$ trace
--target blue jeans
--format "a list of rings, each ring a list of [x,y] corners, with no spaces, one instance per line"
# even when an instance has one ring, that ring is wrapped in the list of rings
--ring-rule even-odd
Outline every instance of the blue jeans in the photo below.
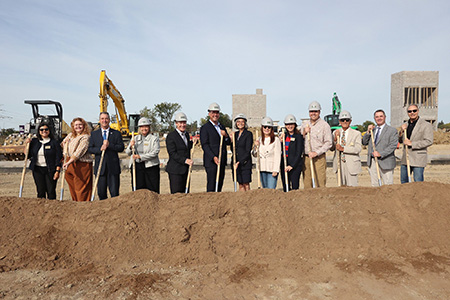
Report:
[[[411,173],[413,173],[414,182],[420,182],[424,181],[424,167],[412,167],[411,165],[410,170],[411,168]],[[407,165],[401,165],[401,183],[408,183]]]
[[[276,177],[272,176],[272,172],[260,172],[260,176],[262,185],[262,188],[275,189],[276,189],[277,183],[278,173]]]

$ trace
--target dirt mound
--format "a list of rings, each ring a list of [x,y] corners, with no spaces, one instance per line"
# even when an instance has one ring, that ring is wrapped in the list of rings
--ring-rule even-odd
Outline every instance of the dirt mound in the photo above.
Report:
[[[433,143],[436,144],[450,144],[450,132],[447,132],[439,130],[434,132],[434,139]]]
[[[297,295],[309,295],[313,299],[329,294],[334,297],[357,295],[369,299],[378,295],[402,294],[406,288],[416,289],[417,297],[428,297],[438,288],[441,296],[450,296],[449,280],[450,260],[450,185],[435,183],[414,183],[378,188],[325,188],[285,193],[271,190],[255,190],[245,193],[206,193],[182,195],[159,195],[146,191],[139,191],[108,200],[83,203],[1,197],[0,214],[0,285],[7,286],[5,296],[26,296],[27,287],[11,283],[12,272],[39,270],[46,273],[45,278],[57,278],[48,288],[42,287],[44,295],[76,295],[98,297],[112,296],[137,298],[150,296],[163,299],[177,297],[199,299],[205,298],[274,297],[284,298]],[[435,281],[418,284],[418,274],[424,274]],[[378,284],[380,289],[393,284],[403,288],[376,292]],[[13,288],[25,290],[24,294],[12,293]],[[347,289],[337,289],[338,282]]]

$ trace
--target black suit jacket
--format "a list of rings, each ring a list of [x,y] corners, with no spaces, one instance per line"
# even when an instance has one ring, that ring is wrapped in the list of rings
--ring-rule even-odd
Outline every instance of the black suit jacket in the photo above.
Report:
[[[295,169],[300,167],[301,169],[303,166],[303,160],[302,156],[304,151],[304,139],[302,135],[300,134],[294,134],[289,144],[288,150],[287,165],[292,167]],[[282,158],[281,163],[281,167],[284,168],[284,161]],[[285,133],[285,139],[286,137],[286,131]],[[283,144],[282,146],[282,152],[283,150]]]
[[[166,168],[166,172],[179,175],[186,174],[189,166],[185,163],[186,159],[190,158],[190,151],[192,147],[193,143],[190,139],[189,133],[185,132],[184,134],[188,142],[187,147],[179,133],[175,130],[167,135],[166,140],[166,145],[167,151],[169,155],[169,159]]]
[[[253,136],[252,132],[251,132],[246,129],[245,128],[240,138],[238,140],[239,131],[235,132],[236,150],[236,159],[239,163],[238,167],[242,170],[248,170],[252,168],[251,152],[253,144]],[[234,151],[234,148],[231,150]]]
[[[200,132],[200,139],[202,147],[204,153],[203,158],[203,163],[206,168],[216,166],[214,162],[214,157],[219,157],[220,139],[220,135],[216,130],[213,124],[209,121],[201,127]],[[226,165],[227,159],[227,155],[226,146],[230,144],[230,137],[223,137],[222,150],[221,165]],[[219,126],[221,130],[226,130],[224,126],[221,123]]]
[[[47,167],[49,172],[52,173],[56,171],[56,167],[59,166],[61,167],[62,155],[62,151],[59,142],[54,139],[52,139],[47,143],[43,145],[38,138],[33,138],[30,143],[28,158],[31,159],[30,166],[29,164],[29,169],[34,170],[38,157],[38,153],[41,147],[44,146],[44,155]]]
[[[101,170],[99,175],[105,175],[105,169],[107,165],[107,167],[109,174],[117,175],[121,173],[120,161],[118,156],[118,152],[122,152],[124,149],[124,145],[121,134],[119,131],[110,128],[108,137],[109,145],[105,152]],[[93,131],[90,138],[88,152],[95,155],[95,161],[94,174],[97,175],[98,167],[101,157],[101,151],[100,149],[103,143],[102,129],[100,129]]]

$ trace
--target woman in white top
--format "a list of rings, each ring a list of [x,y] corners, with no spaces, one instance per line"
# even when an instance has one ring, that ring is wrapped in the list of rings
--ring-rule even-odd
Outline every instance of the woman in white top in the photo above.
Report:
[[[27,139],[30,144],[29,153],[28,157],[31,161],[29,167],[32,171],[37,191],[37,197],[40,198],[56,199],[56,185],[60,174],[62,155],[61,148],[59,142],[55,139],[48,123],[42,122],[38,125],[37,138]]]
[[[261,137],[255,143],[256,146],[259,147],[260,165],[260,175],[262,186],[263,188],[276,189],[278,174],[279,174],[281,158],[281,144],[279,138],[275,136],[273,123],[272,118],[266,117],[262,120],[261,127]],[[254,150],[253,153],[256,157],[256,153]]]

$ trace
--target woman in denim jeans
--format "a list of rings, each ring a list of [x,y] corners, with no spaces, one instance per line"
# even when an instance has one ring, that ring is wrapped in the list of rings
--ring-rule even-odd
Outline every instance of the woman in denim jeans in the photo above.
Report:
[[[266,117],[262,120],[261,127],[261,137],[255,143],[256,146],[259,147],[260,165],[260,175],[262,186],[263,188],[276,189],[278,175],[279,173],[281,158],[281,144],[279,138],[275,137],[274,130],[273,122],[271,118]],[[257,151],[253,150],[253,155],[256,156],[256,152]]]

